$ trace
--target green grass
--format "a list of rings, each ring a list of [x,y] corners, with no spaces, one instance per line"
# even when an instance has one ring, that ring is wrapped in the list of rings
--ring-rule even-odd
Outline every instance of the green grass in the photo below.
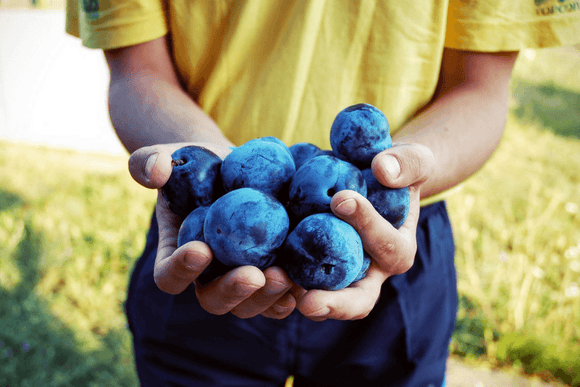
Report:
[[[447,199],[457,243],[457,263],[460,304],[457,327],[450,347],[454,355],[485,362],[498,367],[514,367],[528,373],[580,387],[580,150],[578,123],[580,81],[571,82],[553,63],[564,69],[578,63],[575,51],[562,58],[559,51],[539,51],[539,62],[523,56],[516,72],[512,110],[503,143],[487,165]],[[137,186],[128,175],[126,157],[98,155],[0,141],[0,325],[0,381],[9,386],[137,386],[132,356],[130,337],[122,309],[129,275],[143,245],[156,193]],[[559,120],[550,116],[554,111],[561,112]]]
[[[458,285],[461,297],[457,324],[451,347],[455,355],[483,360],[494,366],[515,366],[525,373],[538,375],[547,380],[557,379],[570,385],[580,387],[580,218],[580,79],[571,75],[580,62],[580,51],[574,47],[534,51],[526,50],[521,54],[515,69],[512,91],[511,112],[503,142],[489,163],[477,174],[465,183],[460,192],[450,197],[448,201],[457,244]]]
[[[454,353],[463,356],[482,356],[495,365],[516,364],[526,372],[541,375],[560,375],[561,380],[574,385],[580,385],[580,230],[580,163],[580,140],[558,136],[551,132],[518,123],[512,118],[509,123],[504,141],[492,159],[479,173],[464,184],[461,191],[449,197],[448,203],[456,237],[458,282],[461,300],[457,327],[451,347]],[[550,348],[553,355],[545,359],[519,356],[516,347]]]
[[[145,234],[155,194],[137,186],[128,175],[125,157],[107,157],[0,142],[0,266],[0,380],[11,386],[137,386],[134,369],[129,335],[122,309],[128,277],[134,262],[144,245]]]

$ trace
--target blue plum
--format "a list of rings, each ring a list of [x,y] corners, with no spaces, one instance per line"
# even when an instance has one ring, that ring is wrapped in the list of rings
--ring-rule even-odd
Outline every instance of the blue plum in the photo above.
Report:
[[[274,136],[267,136],[263,137],[260,137],[259,140],[271,142],[279,145],[285,149],[292,155],[288,146],[280,139]]]
[[[289,148],[294,160],[295,164],[297,170],[307,161],[313,157],[320,149],[319,147],[311,143],[305,142],[301,142],[291,145]]]
[[[284,241],[288,233],[289,227],[289,217],[282,204],[272,196],[252,188],[240,188],[229,192],[214,202],[208,212],[204,224],[204,237],[206,242],[212,250],[214,257],[226,265],[232,267],[251,265],[263,269],[268,267],[276,257],[277,251]]]
[[[353,281],[353,283],[365,278],[369,270],[371,263],[372,259],[370,255],[365,251],[364,250],[363,259],[363,263],[360,270],[358,274]]]
[[[300,219],[316,213],[330,212],[330,201],[335,193],[342,190],[353,190],[366,197],[366,183],[360,170],[351,164],[332,156],[317,156],[304,163],[295,174],[290,183],[289,192],[289,203],[292,212]]]
[[[295,172],[295,164],[288,148],[271,141],[258,138],[247,142],[239,147],[234,149],[224,160],[220,168],[223,186],[227,192],[242,188],[253,188],[277,197],[284,195],[290,181]]]
[[[392,142],[388,120],[382,112],[377,108],[369,104],[358,104],[346,108],[337,115],[331,127],[330,138],[332,150],[356,166],[362,169],[370,167],[373,158],[379,153],[391,147]]]
[[[221,158],[214,153],[207,149],[199,146],[188,146],[179,149],[172,154],[172,172],[168,181],[161,189],[163,196],[167,202],[170,210],[184,220],[189,213],[198,207],[203,206],[208,206],[224,193],[221,180],[220,171],[222,162]]]
[[[345,159],[332,150],[324,150],[320,149],[314,156],[314,157],[326,155],[327,156],[331,156],[339,158],[344,160]]]
[[[361,171],[367,184],[367,198],[376,210],[380,214],[390,223],[396,228],[400,228],[405,221],[408,215],[410,207],[410,193],[408,187],[399,188],[397,189],[385,187],[375,177],[370,168]]]
[[[278,262],[294,282],[305,289],[339,290],[351,284],[361,270],[363,263],[363,253],[362,240],[354,228],[330,213],[323,213],[309,216],[302,220],[287,237],[283,247],[283,252]]]
[[[194,241],[200,241],[205,243],[204,233],[203,231],[205,219],[210,207],[205,206],[203,207],[199,207],[192,211],[184,220],[181,225],[178,235],[178,248],[189,242]],[[204,285],[210,282],[214,279],[228,272],[231,268],[222,263],[218,259],[213,259],[203,272],[199,275],[197,279],[200,284]]]
[[[203,227],[206,216],[210,206],[202,206],[204,207],[199,207],[192,211],[183,221],[180,227],[178,235],[178,248],[189,242],[194,241],[198,241],[205,242],[203,231]]]

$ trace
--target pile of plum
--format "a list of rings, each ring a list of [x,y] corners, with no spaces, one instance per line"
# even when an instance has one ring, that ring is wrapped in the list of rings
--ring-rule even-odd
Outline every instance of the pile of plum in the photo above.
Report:
[[[178,239],[179,246],[192,241],[206,242],[212,250],[215,259],[198,279],[202,283],[206,283],[236,267],[250,265],[263,269],[273,265],[283,268],[292,280],[305,289],[339,290],[365,277],[372,258],[364,251],[360,236],[352,226],[335,216],[330,209],[330,200],[340,190],[354,190],[368,199],[382,216],[397,228],[401,226],[407,217],[410,202],[408,188],[394,189],[385,187],[376,180],[370,168],[373,156],[392,146],[388,121],[380,110],[369,104],[357,104],[342,110],[336,117],[332,125],[330,135],[331,150],[323,150],[310,143],[298,143],[288,147],[276,137],[263,137],[251,140],[233,150],[222,160],[212,152],[200,146],[183,147],[172,154],[173,169],[171,177],[161,190],[170,209],[183,220]]]

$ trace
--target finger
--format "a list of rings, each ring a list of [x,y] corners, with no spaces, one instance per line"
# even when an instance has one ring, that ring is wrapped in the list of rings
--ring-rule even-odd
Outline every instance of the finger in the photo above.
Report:
[[[159,240],[156,261],[156,266],[169,257],[173,255],[177,247],[179,229],[181,225],[181,219],[169,209],[168,205],[163,196],[161,190],[159,190],[155,211],[159,230]]]
[[[252,266],[245,266],[234,269],[223,276],[202,287],[196,287],[197,296],[201,306],[208,312],[212,314],[221,315],[226,314],[265,285],[266,281],[265,277],[262,271],[256,267]]]
[[[346,320],[354,320],[361,319],[367,316],[374,307],[379,297],[382,284],[386,278],[385,274],[375,266],[371,266],[367,275],[365,278],[346,288],[334,291],[312,290],[306,293],[299,302],[297,307],[303,315],[315,321],[322,321],[327,319]]]
[[[294,284],[290,290],[289,293],[291,293],[297,302],[299,302],[303,296],[308,292],[297,284]]]
[[[203,242],[193,241],[177,249],[169,256],[164,258],[158,255],[154,270],[154,280],[159,289],[170,294],[178,294],[184,291],[205,269],[211,261],[212,257],[211,251],[207,245]]]
[[[263,272],[266,280],[265,285],[235,307],[230,311],[236,316],[242,318],[248,318],[253,317],[265,311],[275,304],[279,299],[283,297],[292,286],[293,282],[291,281],[283,270],[277,267],[270,267]]]
[[[411,144],[395,143],[392,147],[380,153],[374,157],[371,166],[373,174],[380,183],[388,187],[395,188],[400,188],[423,183],[433,173],[435,166],[435,159],[431,150],[425,146],[418,144]]]
[[[175,149],[166,145],[156,145],[154,146],[141,148],[131,154],[129,161],[129,172],[135,181],[147,188],[161,188],[168,180],[172,172],[171,155]]]
[[[154,279],[158,287],[163,291],[172,294],[179,294],[189,286],[203,271],[210,264],[212,257],[212,253],[210,248],[205,243],[197,241],[191,242],[177,249],[177,238],[181,221],[178,216],[171,212],[162,196],[159,190],[156,208],[156,214],[159,231],[159,240],[154,270]]]
[[[210,143],[199,142],[201,143],[180,143],[162,144],[141,148],[132,153],[129,159],[129,170],[131,175],[135,181],[147,188],[161,188],[168,180],[172,172],[171,155],[177,150],[185,146],[194,145],[206,148],[214,153],[223,159],[231,150],[231,148]]]
[[[407,246],[414,235],[409,235],[410,223],[404,228],[397,230],[377,212],[369,201],[357,192],[349,190],[343,190],[334,195],[331,201],[331,208],[336,216],[353,226],[362,239],[364,248],[379,264],[381,268],[391,274],[396,274],[404,272],[409,269],[413,262],[407,251]]]
[[[295,308],[297,303],[295,297],[289,292],[287,292],[268,309],[261,313],[261,315],[268,318],[277,319],[282,319],[290,315]]]

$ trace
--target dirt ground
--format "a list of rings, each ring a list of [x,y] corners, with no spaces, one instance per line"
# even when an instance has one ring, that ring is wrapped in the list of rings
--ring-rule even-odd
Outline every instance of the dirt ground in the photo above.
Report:
[[[480,367],[464,363],[457,359],[449,358],[447,365],[447,387],[562,387],[566,385],[555,383],[546,383],[537,378],[532,378],[523,376],[512,371],[492,370],[488,368]]]

